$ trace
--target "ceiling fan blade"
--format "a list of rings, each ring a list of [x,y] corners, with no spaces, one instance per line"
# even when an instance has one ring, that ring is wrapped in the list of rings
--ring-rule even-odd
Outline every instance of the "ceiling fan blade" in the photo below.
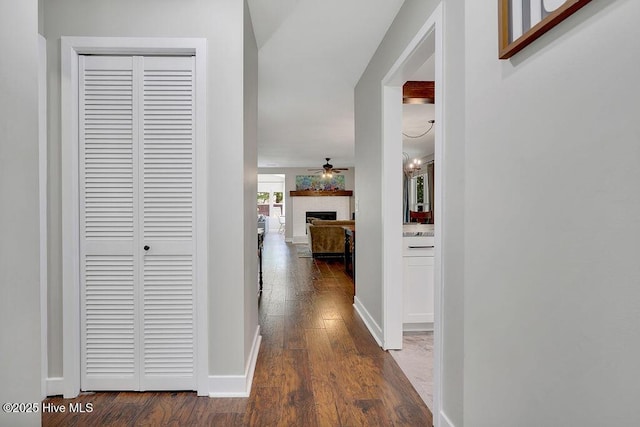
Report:
[[[349,170],[349,168],[333,168],[334,171],[345,171]]]

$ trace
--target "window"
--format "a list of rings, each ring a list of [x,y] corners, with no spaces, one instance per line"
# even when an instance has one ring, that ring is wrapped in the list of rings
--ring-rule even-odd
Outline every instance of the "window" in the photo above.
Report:
[[[258,214],[266,216],[269,216],[270,210],[270,192],[257,192],[257,202]]]
[[[424,174],[415,176],[411,179],[410,194],[410,210],[419,212],[426,211],[430,211],[429,201],[427,196],[428,192],[428,178],[427,174]]]
[[[284,197],[284,193],[278,191],[273,193],[274,197],[274,215],[284,215],[284,203],[283,205]]]

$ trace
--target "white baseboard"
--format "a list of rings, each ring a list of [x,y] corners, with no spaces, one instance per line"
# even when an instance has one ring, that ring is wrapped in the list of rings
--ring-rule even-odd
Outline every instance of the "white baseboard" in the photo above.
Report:
[[[49,396],[64,395],[64,378],[60,377],[51,377],[46,379],[46,395]]]
[[[209,397],[248,397],[250,393],[258,355],[261,342],[260,326],[258,326],[255,333],[250,356],[244,375],[214,376],[209,376]],[[46,379],[46,392],[47,396],[64,395],[64,378],[60,377],[55,377]]]
[[[418,323],[403,323],[403,332],[434,332],[434,326],[433,322],[420,322]]]
[[[244,375],[209,375],[209,397],[249,397],[250,393],[258,355],[262,338],[259,332],[261,327],[258,325],[254,338],[248,363],[246,367]]]
[[[439,416],[439,427],[455,427],[453,423],[451,421],[446,415],[443,411],[440,411]]]
[[[285,242],[288,243],[292,243],[293,241],[293,239],[291,238],[285,238]]]
[[[354,307],[356,311],[367,327],[369,331],[372,335],[380,347],[384,346],[383,345],[383,339],[382,341],[383,334],[382,330],[378,324],[375,321],[363,304],[359,300],[356,295],[354,298]]]
[[[292,243],[295,244],[305,244],[309,243],[309,238],[305,235],[303,236],[293,236]]]

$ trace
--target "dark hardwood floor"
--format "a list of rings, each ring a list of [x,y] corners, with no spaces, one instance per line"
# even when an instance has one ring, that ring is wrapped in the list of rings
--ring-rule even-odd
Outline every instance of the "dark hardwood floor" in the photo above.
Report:
[[[344,273],[342,260],[318,260],[297,257],[295,246],[285,244],[282,235],[273,233],[266,235],[264,257],[264,289],[260,304],[260,319],[262,339],[250,398],[219,398],[197,397],[194,392],[103,392],[82,395],[75,399],[49,398],[44,403],[67,406],[67,413],[43,413],[42,426],[323,426],[432,426],[432,415],[391,356],[378,346],[353,308],[353,281]],[[69,402],[94,405],[91,413],[68,413]]]

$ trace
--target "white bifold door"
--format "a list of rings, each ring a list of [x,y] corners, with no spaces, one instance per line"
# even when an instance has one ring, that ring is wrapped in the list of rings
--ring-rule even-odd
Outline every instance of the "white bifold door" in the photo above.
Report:
[[[81,389],[88,390],[196,390],[195,371],[195,188],[194,57],[159,57],[79,56],[79,166],[81,309]]]

